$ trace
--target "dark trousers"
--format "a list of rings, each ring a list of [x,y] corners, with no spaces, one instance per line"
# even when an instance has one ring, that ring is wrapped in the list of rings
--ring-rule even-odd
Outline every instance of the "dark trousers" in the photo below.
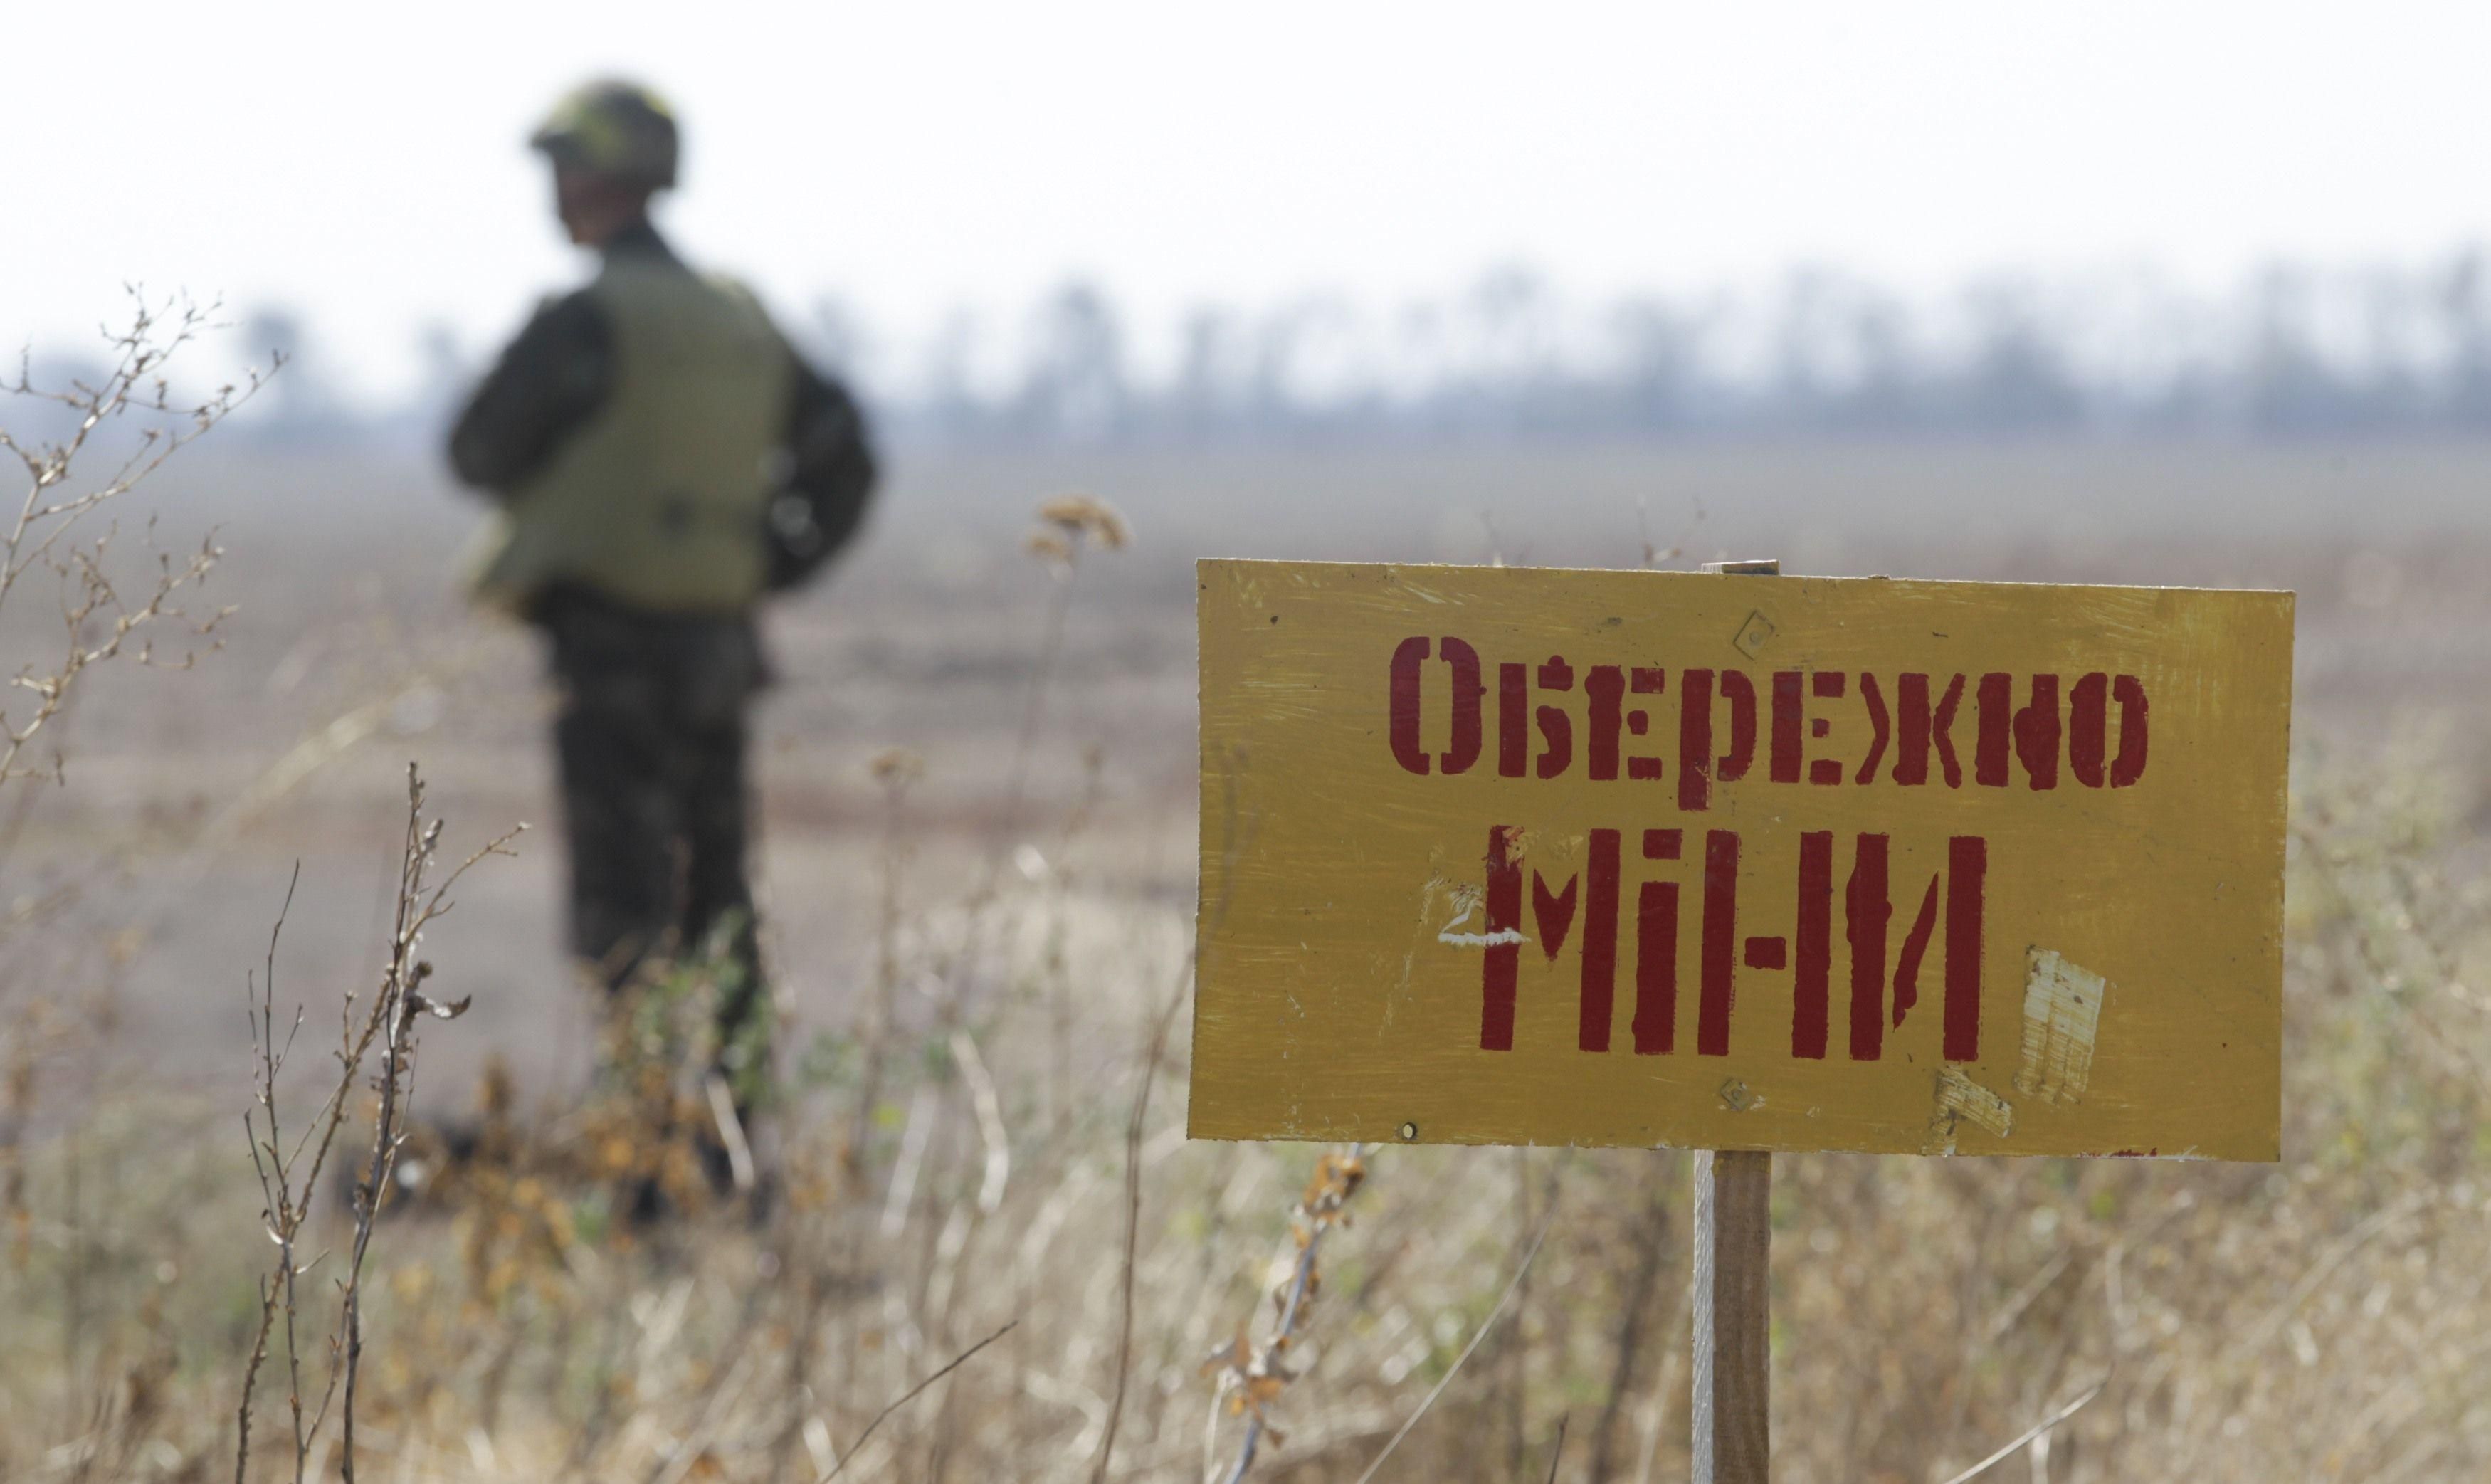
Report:
[[[755,631],[749,618],[669,615],[631,610],[587,594],[554,594],[539,612],[550,636],[560,700],[555,731],[571,872],[571,948],[609,988],[618,989],[656,962],[716,953],[724,959],[719,1013],[722,1047],[743,1042],[765,1003],[747,863],[750,841],[746,758],[747,711],[765,677]]]

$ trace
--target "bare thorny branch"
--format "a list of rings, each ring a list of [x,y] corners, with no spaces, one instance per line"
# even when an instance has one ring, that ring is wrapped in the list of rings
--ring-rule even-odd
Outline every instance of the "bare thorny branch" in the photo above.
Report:
[[[105,335],[113,350],[112,365],[98,380],[54,388],[36,384],[22,355],[16,379],[0,383],[0,393],[67,407],[75,422],[60,441],[29,443],[0,428],[0,448],[17,456],[25,480],[24,494],[0,541],[0,611],[30,573],[46,571],[57,584],[62,647],[47,659],[26,663],[8,684],[33,696],[32,710],[15,714],[0,706],[0,780],[59,774],[58,761],[48,769],[21,767],[21,754],[69,704],[84,673],[119,657],[155,665],[152,631],[171,622],[212,644],[222,610],[193,616],[179,604],[183,594],[202,583],[221,554],[211,536],[187,556],[156,550],[152,573],[134,590],[114,578],[107,566],[118,529],[88,537],[88,519],[133,488],[187,444],[215,426],[257,391],[277,364],[193,402],[176,401],[166,375],[167,363],[213,325],[214,305],[203,308],[179,301],[154,305],[134,289],[131,327]],[[104,427],[126,418],[139,422],[132,448],[103,480],[81,489],[72,485],[73,472]]]
[[[363,1346],[362,1281],[373,1231],[407,1133],[420,1022],[426,1016],[451,1020],[467,1010],[470,1001],[442,1002],[425,993],[433,966],[417,955],[426,928],[453,909],[450,892],[471,868],[489,856],[509,856],[519,826],[469,855],[436,883],[432,878],[443,823],[425,816],[425,788],[414,764],[407,771],[408,805],[388,956],[378,991],[360,1010],[354,990],[344,996],[336,1078],[310,1120],[288,1147],[280,1123],[277,1083],[303,1019],[299,1007],[280,1043],[276,1027],[273,992],[277,942],[285,918],[280,911],[255,1004],[249,1006],[256,1064],[255,1111],[245,1120],[264,1199],[263,1222],[278,1254],[273,1273],[262,1284],[260,1315],[237,1412],[236,1484],[248,1478],[254,1388],[281,1315],[294,1449],[294,1478],[301,1484],[333,1404],[338,1406],[342,1476],[355,1477],[354,1420]],[[337,1324],[329,1340],[327,1372],[317,1401],[307,1403],[298,1328],[298,1280],[317,1265],[298,1262],[302,1233],[331,1149],[376,1045],[381,1058],[368,1082],[376,1096],[372,1146],[352,1199],[352,1234],[346,1269],[338,1279]]]
[[[1346,1154],[1327,1152],[1319,1157],[1311,1178],[1292,1216],[1297,1254],[1289,1279],[1273,1294],[1277,1315],[1272,1336],[1261,1348],[1253,1347],[1243,1329],[1205,1364],[1204,1371],[1216,1376],[1232,1411],[1249,1416],[1233,1467],[1224,1476],[1228,1484],[1238,1484],[1251,1469],[1266,1435],[1276,1447],[1283,1436],[1271,1422],[1266,1408],[1297,1378],[1286,1366],[1286,1353],[1298,1339],[1307,1311],[1321,1285],[1319,1256],[1324,1237],[1334,1227],[1348,1224],[1345,1205],[1363,1181],[1365,1147],[1355,1144]]]

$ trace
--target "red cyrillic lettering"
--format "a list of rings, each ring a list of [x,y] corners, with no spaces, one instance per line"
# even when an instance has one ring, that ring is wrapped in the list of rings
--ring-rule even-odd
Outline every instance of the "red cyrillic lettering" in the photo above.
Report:
[[[1817,672],[1811,676],[1811,690],[1814,697],[1823,700],[1842,698],[1846,692],[1846,676],[1840,672]],[[1821,758],[1810,762],[1808,774],[1811,784],[1825,786],[1839,785],[1844,771],[1841,762],[1831,758]],[[1826,718],[1816,717],[1812,729],[1814,735],[1822,739],[1830,731]]]
[[[1506,1051],[1512,1048],[1518,982],[1519,943],[1506,939],[1509,931],[1518,936],[1521,901],[1520,862],[1511,856],[1510,843],[1521,831],[1514,827],[1490,827],[1486,870],[1486,908],[1488,944],[1482,958],[1482,1009],[1480,1044],[1481,1050]]]
[[[1677,962],[1680,886],[1676,883],[1643,883],[1638,890],[1637,924],[1636,1001],[1631,1026],[1634,1050],[1637,1055],[1668,1054],[1674,1049],[1674,1025],[1677,998]]]
[[[1704,870],[1697,1047],[1698,1055],[1727,1056],[1734,997],[1737,893],[1741,842],[1738,833],[1716,829],[1708,831]]]
[[[1868,706],[1873,732],[1871,748],[1853,780],[1860,784],[1869,783],[1874,777],[1889,742],[1890,726],[1889,713],[1881,690],[1873,674],[1862,671],[1860,678],[1861,693]]]
[[[1578,1049],[1604,1053],[1609,1047],[1614,1003],[1619,917],[1621,831],[1597,829],[1590,831],[1578,1019]]]
[[[1985,787],[2006,787],[2009,780],[2011,722],[2011,677],[2005,673],[1987,673],[1979,679],[1977,694],[1978,724],[1975,764],[1975,781]]]
[[[1657,695],[1663,692],[1666,673],[1662,668],[1638,666],[1631,669],[1629,675],[1630,692],[1637,695]],[[1639,755],[1626,757],[1626,766],[1629,780],[1654,781],[1663,777],[1663,763],[1659,758]],[[1647,711],[1636,709],[1628,717],[1628,728],[1635,737],[1646,737],[1651,727]]]
[[[2121,712],[2119,751],[2110,768],[2110,785],[2115,788],[2130,786],[2139,781],[2146,768],[2149,739],[2147,696],[2141,682],[2135,677],[2123,674],[2114,681],[2113,693]]]
[[[1424,776],[1429,771],[1429,760],[1421,743],[1421,666],[1429,655],[1430,641],[1421,635],[1403,639],[1392,655],[1390,667],[1389,705],[1389,742],[1394,758],[1407,771]]]
[[[1896,757],[1891,776],[1894,782],[1910,786],[1926,783],[1931,712],[1928,675],[1920,673],[1906,673],[1898,677],[1895,707]]]
[[[1951,739],[1951,727],[1957,714],[1965,687],[1965,676],[1955,674],[1936,708],[1932,727],[1932,735],[1939,757],[1946,785],[1950,789],[1961,789],[1962,771]]]
[[[1485,693],[1480,657],[1472,645],[1451,636],[1440,639],[1439,653],[1451,671],[1451,703],[1450,746],[1439,758],[1445,774],[1464,773],[1477,760],[1482,749],[1482,701]]]
[[[1577,903],[1579,877],[1568,877],[1562,892],[1553,893],[1548,890],[1544,877],[1534,869],[1532,889],[1534,916],[1545,956],[1552,961],[1558,956],[1570,928]]]
[[[1949,1062],[1971,1062],[1978,1060],[1986,859],[1985,837],[1962,834],[1949,840],[1947,916],[1947,966],[1945,987],[1943,1055]]]
[[[1523,777],[1526,772],[1528,746],[1528,712],[1527,667],[1521,663],[1506,662],[1499,666],[1499,775],[1507,777]]]
[[[1826,1057],[1830,1015],[1830,930],[1832,888],[1832,832],[1811,830],[1801,835],[1798,892],[1792,1054],[1797,1058],[1820,1060]]]
[[[1678,800],[1682,811],[1699,812],[1709,808],[1712,760],[1712,710],[1714,673],[1709,668],[1693,668],[1681,672],[1681,719]]]
[[[1802,725],[1803,711],[1801,671],[1775,671],[1772,679],[1772,715],[1770,775],[1773,782],[1797,783],[1802,775]]]
[[[1891,1024],[1897,1028],[1901,1026],[1908,1011],[1917,1004],[1919,973],[1934,930],[1936,921],[1940,877],[1933,874],[1911,926],[1908,930],[1897,961],[1892,985]]]
[[[1757,739],[1757,702],[1751,679],[1742,671],[1724,670],[1717,676],[1720,692],[1730,705],[1730,749],[1717,760],[1716,777],[1724,782],[1737,781],[1744,776],[1752,763]]]
[[[1895,782],[1909,786],[1926,784],[1928,778],[1931,751],[1935,751],[1949,788],[1961,787],[1961,772],[1949,732],[1965,687],[1964,676],[1953,675],[1943,696],[1933,708],[1930,700],[1931,677],[1920,674],[1905,674],[1899,677],[1896,706],[1896,759],[1891,776]]]
[[[2057,787],[2059,754],[2062,730],[2058,708],[2058,675],[2036,675],[2031,678],[2031,702],[2015,713],[2013,727],[2016,757],[2027,774],[2030,790],[2046,791]]]
[[[2101,672],[2092,672],[2079,679],[2070,689],[2066,741],[2067,767],[2077,781],[2087,787],[2099,788],[2105,785],[2104,766],[2108,748],[2108,676]]]
[[[1570,765],[1572,754],[1570,717],[1561,707],[1541,706],[1535,711],[1544,746],[1535,765],[1537,776],[1543,780],[1561,775]],[[1537,682],[1540,689],[1560,692],[1571,690],[1573,684],[1572,670],[1562,657],[1552,655],[1538,671]]]
[[[1854,868],[1847,883],[1845,897],[1846,936],[1851,954],[1850,1056],[1854,1061],[1876,1061],[1882,1053],[1887,926],[1892,911],[1888,893],[1889,836],[1865,832],[1856,839]]]
[[[1583,684],[1588,702],[1587,730],[1585,748],[1587,774],[1593,780],[1615,780],[1618,776],[1623,721],[1622,703],[1626,688],[1626,678],[1621,666],[1601,665],[1588,668]]]

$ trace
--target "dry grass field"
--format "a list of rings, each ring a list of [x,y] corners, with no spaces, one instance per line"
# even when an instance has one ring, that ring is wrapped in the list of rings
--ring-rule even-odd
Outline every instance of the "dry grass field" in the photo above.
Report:
[[[244,1122],[260,1086],[249,1005],[305,1020],[274,1092],[287,1148],[336,1084],[341,1004],[368,1008],[389,966],[410,760],[422,764],[445,869],[518,821],[552,823],[532,641],[462,614],[448,580],[469,513],[422,457],[264,451],[220,431],[126,497],[176,550],[216,527],[222,646],[182,672],[102,665],[37,749],[61,774],[0,787],[0,1476],[27,1480],[366,1477],[374,1480],[1230,1479],[1259,1416],[1251,1479],[1346,1481],[1401,1479],[1643,1481],[1686,1471],[1689,1166],[1679,1152],[1384,1149],[1351,1174],[1311,1147],[1196,1145],[1183,1137],[1193,834],[1190,559],[1223,554],[1684,566],[1717,555],[1781,555],[1788,570],[2294,587],[2301,594],[2287,990],[2285,1159],[2279,1166],[1788,1157],[1776,1163],[1773,1352],[1778,1478],[1943,1483],[2098,1383],[2095,1400],[1988,1476],[2038,1482],[2491,1477],[2491,447],[2005,444],[901,455],[870,538],[827,586],[773,617],[779,683],[761,723],[765,912],[781,1018],[779,1111],[764,1131],[787,1180],[766,1218],[690,1188],[680,1133],[699,1107],[663,1028],[698,1020],[697,973],[649,997],[618,1088],[591,1082],[603,1018],[555,954],[559,851],[545,829],[473,868],[421,946],[437,1000],[474,999],[462,1018],[418,1023],[412,1137],[356,1280],[362,1347],[351,1458],[335,1401],[314,1428],[358,1241],[343,1167],[369,1157],[369,1096],[361,1084],[299,1232],[293,1314],[267,1302],[278,1248]],[[1038,501],[1070,489],[1114,502],[1136,536],[1063,573],[1020,549]],[[1277,1378],[1209,1367],[1265,1347],[1301,1257],[1314,1237],[1322,1276]],[[673,1180],[685,1212],[653,1228],[621,1219],[619,1188]],[[253,1388],[249,1466],[237,1467],[237,1422],[255,1334],[277,1318]],[[40,639],[41,594],[6,618],[10,644]],[[880,1417],[916,1383],[992,1336],[945,1379]]]

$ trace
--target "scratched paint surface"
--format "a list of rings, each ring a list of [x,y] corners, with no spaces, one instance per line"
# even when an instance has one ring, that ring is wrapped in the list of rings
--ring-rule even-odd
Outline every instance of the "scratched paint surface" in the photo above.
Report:
[[[1548,569],[1205,562],[1199,566],[1202,859],[1190,1132],[1203,1137],[1947,1152],[2277,1158],[2280,1069],[2280,933],[2293,601],[2291,594]]]

